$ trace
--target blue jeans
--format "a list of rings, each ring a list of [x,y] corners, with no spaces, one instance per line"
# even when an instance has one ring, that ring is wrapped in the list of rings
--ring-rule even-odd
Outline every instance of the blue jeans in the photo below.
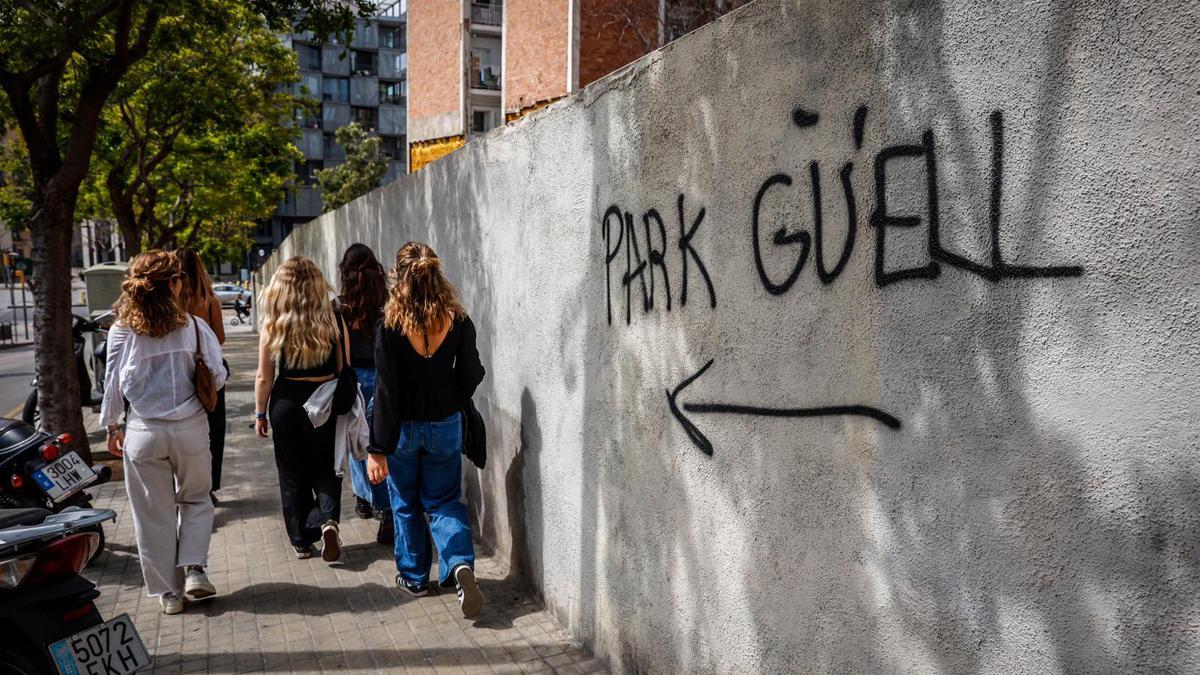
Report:
[[[351,458],[349,462],[350,466],[351,481],[354,493],[359,498],[370,502],[375,510],[384,511],[390,509],[390,503],[387,485],[383,483],[376,485],[371,484],[367,475],[365,460],[355,460]],[[365,413],[369,424],[372,418],[373,406],[373,399],[376,381],[376,370],[372,368],[354,368],[362,395],[366,406]]]
[[[452,587],[451,571],[460,564],[474,566],[474,554],[467,509],[461,501],[461,456],[462,444],[461,413],[456,413],[442,420],[433,422],[402,422],[397,448],[388,458],[388,483],[395,525],[395,560],[400,575],[409,582],[424,583],[428,581],[431,564],[430,538],[438,550],[440,582],[443,587]]]

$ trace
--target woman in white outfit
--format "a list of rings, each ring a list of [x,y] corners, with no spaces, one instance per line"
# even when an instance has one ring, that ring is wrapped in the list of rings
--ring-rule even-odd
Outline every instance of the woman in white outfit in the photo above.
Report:
[[[134,258],[114,309],[118,318],[108,336],[106,387],[100,421],[107,426],[109,452],[123,458],[126,488],[130,501],[140,561],[148,594],[159,597],[165,614],[182,613],[185,597],[199,599],[216,594],[205,573],[214,512],[210,498],[211,474],[207,415],[195,393],[194,379],[197,349],[212,372],[214,385],[219,389],[226,379],[219,343],[208,325],[190,316],[178,301],[184,287],[179,259],[173,253],[154,249]],[[123,429],[121,417],[129,417]]]

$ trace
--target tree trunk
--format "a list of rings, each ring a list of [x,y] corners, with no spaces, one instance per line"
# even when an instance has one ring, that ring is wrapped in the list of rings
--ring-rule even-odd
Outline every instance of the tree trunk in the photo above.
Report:
[[[79,383],[77,379],[72,331],[70,252],[75,196],[47,190],[39,192],[45,200],[35,205],[31,226],[33,249],[33,284],[36,369],[38,381],[38,399],[43,427],[51,434],[70,433],[75,439],[73,446],[89,464],[92,460],[88,438],[83,424]]]

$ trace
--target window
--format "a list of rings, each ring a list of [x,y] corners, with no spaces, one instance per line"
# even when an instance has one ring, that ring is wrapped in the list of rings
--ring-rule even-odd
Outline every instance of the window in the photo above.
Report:
[[[334,134],[323,134],[323,150],[322,157],[328,159],[332,159],[335,155],[338,148]]]
[[[294,109],[294,118],[297,125],[301,128],[315,129],[320,127],[320,121],[314,111],[303,107],[298,107]]]
[[[405,32],[405,26],[387,26],[381,25],[378,27],[379,33],[379,46],[384,48],[399,49],[406,49]]]
[[[379,84],[379,99],[381,104],[405,105],[406,88],[406,81],[392,82],[381,81]]]
[[[369,76],[377,74],[377,56],[375,52],[359,51],[356,50],[352,52],[352,64],[351,69],[353,74],[358,75]]]
[[[495,125],[493,121],[497,115],[497,111],[489,110],[474,110],[472,113],[472,126],[471,131],[477,133],[483,133],[492,129]]]
[[[322,101],[340,102],[344,103],[349,102],[349,78],[337,78],[325,77],[322,82]]]
[[[321,70],[321,50],[317,47],[306,45],[296,45],[296,49],[298,57],[300,70]]]
[[[298,164],[297,171],[297,180],[302,185],[311,186],[317,183],[315,171],[323,168],[323,162],[320,160],[307,160]]]
[[[356,122],[363,128],[369,130],[373,130],[377,128],[378,118],[378,111],[374,108],[352,107],[352,121]]]
[[[381,151],[385,154],[394,159],[403,159],[403,153],[405,149],[405,136],[381,136]]]

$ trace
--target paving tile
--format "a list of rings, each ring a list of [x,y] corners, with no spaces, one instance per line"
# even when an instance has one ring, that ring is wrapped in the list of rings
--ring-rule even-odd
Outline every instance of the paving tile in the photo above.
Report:
[[[270,443],[254,437],[247,420],[232,417],[253,409],[254,336],[232,334],[225,351],[235,376],[226,391],[230,415],[223,482],[210,551],[209,572],[221,595],[204,603],[190,603],[182,616],[163,616],[156,600],[145,596],[123,482],[115,481],[95,489],[96,506],[118,511],[117,525],[107,528],[108,548],[85,574],[99,586],[97,606],[106,617],[129,613],[155,660],[154,673],[321,673],[497,673],[604,672],[603,664],[570,644],[566,634],[526,591],[504,584],[506,572],[501,562],[484,556],[477,561],[477,576],[488,585],[488,605],[477,623],[461,618],[453,590],[444,590],[416,600],[396,589],[390,548],[375,543],[376,521],[355,518],[349,480],[344,482],[342,535],[344,559],[330,566],[319,559],[297,560],[292,553],[281,522],[276,474]],[[84,411],[88,428],[98,428],[94,414]]]

